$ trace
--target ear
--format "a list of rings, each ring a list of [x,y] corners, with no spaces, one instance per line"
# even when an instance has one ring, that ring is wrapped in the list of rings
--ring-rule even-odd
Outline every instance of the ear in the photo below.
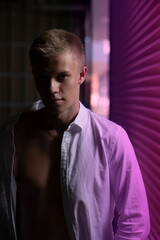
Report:
[[[78,83],[81,85],[85,80],[87,73],[87,68],[85,65],[81,70]]]

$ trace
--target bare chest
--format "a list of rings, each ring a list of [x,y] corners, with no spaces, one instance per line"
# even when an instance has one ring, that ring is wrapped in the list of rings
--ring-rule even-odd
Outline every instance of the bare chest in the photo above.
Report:
[[[37,240],[45,239],[48,235],[48,240],[53,239],[68,239],[68,235],[64,216],[61,193],[60,174],[61,138],[62,136],[54,135],[30,133],[20,139],[16,138],[15,134],[15,145],[16,149],[14,165],[14,173],[18,188],[17,189],[17,229],[18,239],[22,240],[31,239]]]
[[[61,138],[58,136],[49,136],[46,134],[38,134],[34,133],[26,135],[20,139],[15,139],[15,149],[16,147],[14,166],[14,172],[17,182],[32,185],[38,188],[45,188],[49,186],[51,179],[52,183],[56,181],[59,176],[60,168],[61,144]]]

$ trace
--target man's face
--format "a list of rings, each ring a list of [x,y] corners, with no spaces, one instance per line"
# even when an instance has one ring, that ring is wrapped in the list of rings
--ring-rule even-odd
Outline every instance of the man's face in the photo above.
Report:
[[[72,114],[77,114],[79,107],[79,88],[85,79],[87,71],[87,67],[79,68],[79,62],[74,54],[68,51],[63,54],[59,56],[45,59],[40,59],[42,60],[37,59],[37,63],[32,67],[33,73],[38,91],[43,102],[47,109],[52,112],[56,114],[63,113],[61,112],[67,111]]]

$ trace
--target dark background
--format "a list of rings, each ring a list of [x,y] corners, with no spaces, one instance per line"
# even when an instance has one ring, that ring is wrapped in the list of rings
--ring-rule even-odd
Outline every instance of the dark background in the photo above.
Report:
[[[1,31],[0,38],[0,83],[1,81],[0,90],[0,124],[9,117],[15,114],[24,107],[29,104],[38,99],[38,96],[31,73],[28,56],[28,50],[33,40],[42,32],[51,28],[63,28],[73,32],[79,36],[83,43],[85,34],[85,23],[86,15],[89,16],[90,0],[84,1],[80,0],[76,1],[66,0],[49,1],[45,0],[37,1],[36,0],[30,1],[12,0],[14,1],[0,1],[0,26]],[[89,97],[84,98],[89,94],[89,86],[85,86],[88,84],[83,84],[81,91],[81,99],[89,108]],[[92,33],[86,33],[90,35]]]

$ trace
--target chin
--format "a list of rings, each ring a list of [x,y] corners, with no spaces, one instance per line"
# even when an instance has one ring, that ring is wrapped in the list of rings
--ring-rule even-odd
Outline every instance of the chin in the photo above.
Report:
[[[45,104],[45,106],[48,112],[55,114],[57,114],[61,113],[65,111],[65,109],[61,107],[55,106],[49,104]]]

